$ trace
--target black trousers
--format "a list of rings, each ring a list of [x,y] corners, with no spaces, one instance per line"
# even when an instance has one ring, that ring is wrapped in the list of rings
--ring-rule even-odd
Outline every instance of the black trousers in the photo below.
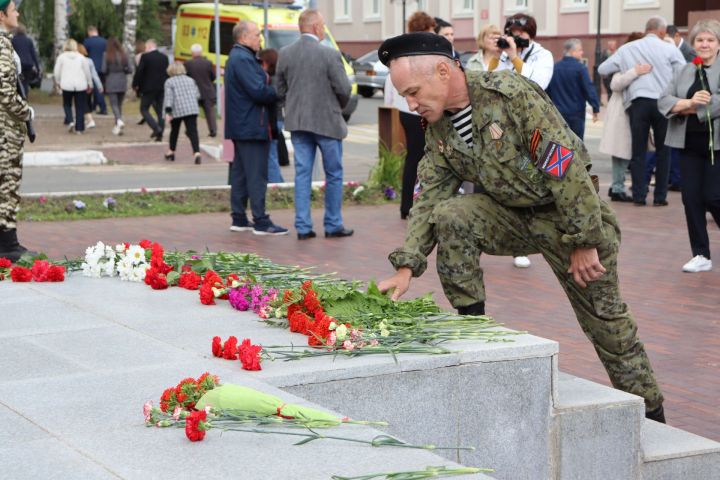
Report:
[[[143,118],[155,135],[162,134],[164,127],[164,120],[162,108],[163,108],[164,93],[161,89],[160,91],[142,93],[140,105],[140,111]],[[154,110],[157,117],[157,121],[149,112],[151,106]]]
[[[265,209],[265,201],[268,179],[268,161],[270,141],[247,141],[233,140],[234,155],[230,170],[231,198],[231,205],[233,224],[242,225],[247,223],[246,209],[249,201],[255,225],[261,227],[267,226],[271,223],[270,218]]]
[[[680,166],[682,182],[682,196],[691,248],[693,256],[702,255],[709,259],[710,253],[707,226],[706,211],[710,212],[716,223],[720,228],[720,151],[715,151],[715,165],[711,165],[709,152],[701,152],[691,149],[682,149],[680,153]]]
[[[63,105],[65,116],[65,124],[67,125],[73,122],[72,111],[73,102],[75,109],[75,130],[81,132],[85,130],[84,119],[84,115],[87,110],[87,93],[84,91],[67,91],[63,90],[62,94],[63,98]]]
[[[421,125],[421,116],[400,112],[400,120],[405,132],[407,152],[403,169],[401,199],[400,211],[402,216],[407,216],[413,204],[413,195],[414,189],[417,179],[417,170],[419,162],[424,154],[425,142],[425,133]]]
[[[193,153],[199,153],[200,150],[199,145],[199,139],[197,127],[197,115],[190,115],[178,118],[173,118],[171,121],[171,129],[169,141],[169,146],[171,151],[175,151],[176,149],[181,124],[184,123],[187,137],[189,138],[193,149]]]
[[[655,177],[654,202],[664,202],[667,196],[669,176],[669,166],[670,162],[669,151],[664,142],[667,128],[667,119],[658,111],[657,100],[653,99],[640,97],[633,100],[629,109],[632,143],[632,157],[630,166],[631,170],[633,201],[638,202],[644,202],[648,192],[648,184],[645,177],[647,148],[649,133],[652,128],[656,150],[656,170]]]

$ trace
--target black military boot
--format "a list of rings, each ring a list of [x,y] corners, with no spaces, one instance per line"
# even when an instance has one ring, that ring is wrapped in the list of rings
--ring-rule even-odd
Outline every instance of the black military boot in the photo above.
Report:
[[[485,315],[485,302],[478,302],[468,306],[458,307],[458,314],[463,315]]]
[[[666,422],[664,415],[664,409],[662,405],[655,409],[650,411],[646,410],[645,417],[650,420],[653,420],[657,422],[665,424]]]
[[[0,258],[6,258],[14,263],[25,253],[29,251],[26,248],[19,244],[17,237],[17,233],[16,229],[11,229],[7,230],[0,230]]]

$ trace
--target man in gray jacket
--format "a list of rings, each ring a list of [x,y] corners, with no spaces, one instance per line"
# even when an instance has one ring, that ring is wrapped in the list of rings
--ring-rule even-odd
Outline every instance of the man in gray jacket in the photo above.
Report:
[[[632,154],[631,165],[633,200],[635,206],[645,206],[648,189],[648,182],[646,178],[646,156],[649,132],[652,127],[656,149],[657,167],[653,206],[668,206],[667,197],[669,174],[669,150],[665,145],[665,136],[667,128],[667,120],[658,110],[657,101],[673,77],[674,71],[687,63],[676,47],[662,40],[666,34],[667,22],[661,17],[656,16],[649,19],[646,24],[645,36],[641,39],[627,43],[598,67],[598,74],[608,76],[616,72],[625,72],[639,64],[650,64],[652,68],[651,72],[638,78],[623,92],[625,108],[629,111],[632,142]]]
[[[342,140],[347,134],[347,127],[341,113],[343,108],[350,100],[351,86],[345,72],[340,53],[321,44],[324,37],[324,19],[317,10],[308,9],[299,16],[299,27],[302,35],[298,41],[282,49],[279,56],[276,73],[278,96],[285,101],[285,129],[291,132],[291,138],[294,149],[295,173],[295,225],[299,240],[314,238],[317,234],[312,230],[311,207],[311,179],[316,149],[321,150],[326,180],[324,226],[325,237],[345,237],[353,234],[353,230],[345,228],[341,215],[343,182],[342,151]]]

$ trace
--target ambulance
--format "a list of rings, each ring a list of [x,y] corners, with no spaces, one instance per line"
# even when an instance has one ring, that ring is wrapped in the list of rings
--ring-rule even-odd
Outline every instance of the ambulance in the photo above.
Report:
[[[214,63],[216,59],[215,30],[215,11],[213,3],[189,3],[179,6],[177,14],[174,47],[174,59],[185,61],[191,58],[191,46],[196,43],[202,46],[204,56]],[[268,45],[264,46],[264,37],[262,48],[273,48],[279,50],[299,39],[300,35],[298,23],[301,8],[292,5],[284,6],[275,5],[268,8]],[[232,29],[241,20],[251,21],[257,24],[262,32],[264,28],[264,8],[260,5],[221,5],[219,6],[220,28],[220,63],[222,69],[233,46]],[[352,86],[351,100],[343,111],[344,119],[348,120],[357,107],[358,102],[357,87],[353,69],[346,59],[342,57],[344,67]],[[324,39],[322,43],[329,47],[339,51],[337,44],[326,26]]]

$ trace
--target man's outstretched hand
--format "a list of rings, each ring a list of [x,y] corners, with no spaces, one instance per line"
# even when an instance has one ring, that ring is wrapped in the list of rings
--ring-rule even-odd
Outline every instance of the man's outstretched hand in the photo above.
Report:
[[[412,276],[412,270],[407,267],[401,267],[397,270],[396,274],[389,278],[382,281],[377,285],[380,291],[384,293],[394,288],[391,298],[393,301],[397,301],[402,295],[406,293],[409,287]]]
[[[600,262],[596,248],[576,248],[571,254],[570,267],[567,272],[573,274],[574,281],[582,288],[586,288],[588,283],[599,279],[606,271]]]

